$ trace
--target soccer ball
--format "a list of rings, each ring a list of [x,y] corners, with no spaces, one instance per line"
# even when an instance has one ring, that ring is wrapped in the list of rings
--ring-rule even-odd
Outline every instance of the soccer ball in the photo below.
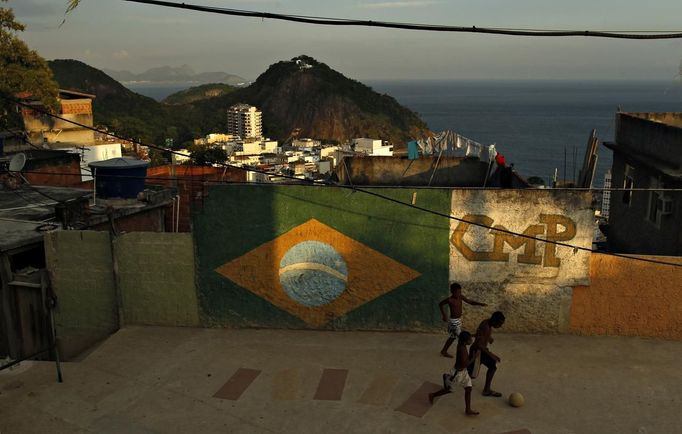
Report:
[[[524,405],[524,399],[523,395],[518,392],[515,392],[511,394],[510,395],[508,400],[509,404],[513,407],[520,407]]]

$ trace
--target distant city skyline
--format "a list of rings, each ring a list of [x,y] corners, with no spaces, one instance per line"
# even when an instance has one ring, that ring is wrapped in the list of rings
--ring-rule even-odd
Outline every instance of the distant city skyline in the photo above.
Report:
[[[682,40],[637,41],[584,38],[537,38],[348,27],[340,28],[225,16],[111,0],[84,0],[60,28],[67,2],[60,0],[11,0],[1,6],[14,8],[17,19],[28,26],[20,37],[45,58],[75,58],[100,69],[123,70],[139,73],[153,67],[189,65],[197,72],[222,71],[253,80],[271,64],[303,54],[311,56],[352,78],[360,80],[411,79],[648,79],[679,80]],[[632,31],[645,30],[681,31],[682,1],[660,0],[647,4],[632,0],[622,0],[615,6],[612,0],[578,0],[556,4],[541,0],[432,1],[428,0],[324,2],[309,0],[278,1],[262,0],[194,0],[186,3],[279,13],[449,25],[489,27]]]

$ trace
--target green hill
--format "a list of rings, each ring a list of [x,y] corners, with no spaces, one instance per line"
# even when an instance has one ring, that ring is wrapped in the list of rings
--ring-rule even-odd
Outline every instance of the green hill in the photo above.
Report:
[[[172,124],[173,115],[169,109],[151,98],[143,96],[129,90],[115,80],[99,70],[79,61],[73,60],[55,60],[48,63],[55,77],[61,88],[77,90],[93,94],[97,97],[93,100],[94,120],[96,125],[105,125],[115,132],[124,136],[155,142],[162,138],[166,128]]]
[[[423,137],[429,133],[428,127],[417,114],[402,106],[392,97],[374,92],[371,88],[357,81],[348,78],[324,64],[306,56],[300,56],[288,61],[282,61],[270,66],[253,84],[224,96],[198,102],[195,106],[208,116],[216,116],[209,123],[224,122],[224,111],[219,110],[238,102],[248,103],[262,109],[264,134],[270,137],[282,140],[286,138],[294,128],[301,128],[301,136],[341,142],[357,137],[370,137],[388,140],[399,146],[416,137]]]
[[[199,101],[221,96],[236,90],[236,87],[221,83],[212,83],[198,86],[174,93],[165,98],[161,103],[172,105],[177,105],[193,103]]]
[[[300,56],[289,61],[282,61],[270,66],[254,83],[244,89],[221,85],[201,86],[177,93],[166,99],[164,104],[132,92],[101,71],[75,60],[56,60],[49,63],[60,86],[92,93],[98,96],[93,104],[96,123],[106,125],[118,133],[156,143],[163,143],[165,138],[172,138],[177,145],[209,133],[226,131],[226,109],[236,103],[247,103],[262,109],[264,134],[274,139],[285,140],[294,128],[301,128],[301,136],[340,142],[356,137],[371,137],[390,141],[399,147],[412,138],[418,138],[429,134],[428,128],[417,114],[402,106],[392,97],[374,92],[370,87],[349,78],[310,57]]]

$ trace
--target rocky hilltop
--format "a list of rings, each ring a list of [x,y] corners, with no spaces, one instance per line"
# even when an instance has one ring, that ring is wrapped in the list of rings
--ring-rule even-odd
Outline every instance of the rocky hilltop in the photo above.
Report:
[[[272,65],[249,86],[233,92],[226,96],[200,102],[203,109],[224,107],[237,102],[243,102],[259,107],[263,112],[263,123],[267,134],[278,139],[285,139],[294,128],[301,128],[301,136],[341,142],[357,137],[381,138],[397,145],[403,144],[415,137],[421,137],[429,133],[426,125],[417,114],[402,106],[392,97],[380,94],[360,82],[348,78],[324,64],[306,56],[300,56],[288,61],[283,61]]]

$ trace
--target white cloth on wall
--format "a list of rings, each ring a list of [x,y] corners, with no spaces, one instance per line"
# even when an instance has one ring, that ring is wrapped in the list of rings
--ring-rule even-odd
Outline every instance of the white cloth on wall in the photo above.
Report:
[[[440,155],[448,157],[464,156],[482,159],[485,161],[493,161],[495,154],[495,145],[487,146],[448,130],[439,133],[432,137],[424,139],[418,140],[417,143],[422,155]],[[489,152],[483,152],[486,148]]]

